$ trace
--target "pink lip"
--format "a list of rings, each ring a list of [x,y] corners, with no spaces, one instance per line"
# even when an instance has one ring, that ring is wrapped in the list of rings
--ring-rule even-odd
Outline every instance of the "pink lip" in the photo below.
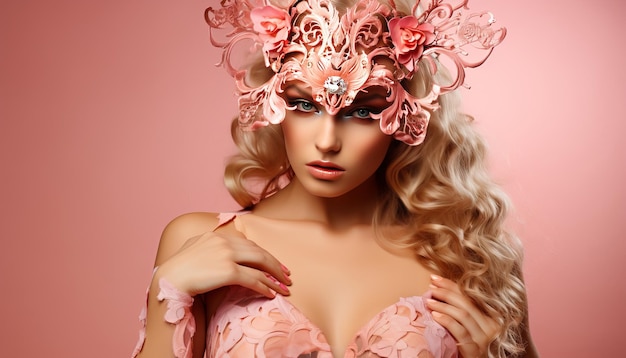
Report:
[[[345,169],[338,165],[331,162],[321,161],[313,161],[306,164],[309,172],[312,176],[318,179],[323,180],[335,180],[341,177],[344,173]]]

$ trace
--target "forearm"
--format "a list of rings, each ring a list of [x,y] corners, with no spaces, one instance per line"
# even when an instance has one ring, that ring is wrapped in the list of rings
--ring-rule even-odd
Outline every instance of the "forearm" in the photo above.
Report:
[[[145,319],[145,338],[140,337],[140,341],[134,353],[135,358],[170,358],[174,357],[181,358],[202,357],[204,349],[204,310],[201,300],[192,300],[190,296],[179,291],[165,281],[161,281],[155,276],[149,289],[147,303],[147,313]],[[194,335],[200,338],[192,341]]]

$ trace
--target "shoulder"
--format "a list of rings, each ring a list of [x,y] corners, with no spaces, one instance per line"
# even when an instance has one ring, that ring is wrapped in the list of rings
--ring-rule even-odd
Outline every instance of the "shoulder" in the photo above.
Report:
[[[170,221],[163,230],[160,240],[156,261],[157,266],[177,252],[189,239],[199,236],[214,229],[219,224],[219,214],[207,212],[195,212],[183,214]]]
[[[174,238],[182,236],[188,239],[192,237],[200,235],[215,228],[218,224],[220,214],[208,212],[194,212],[181,215],[175,218],[167,224],[163,232],[162,238]]]

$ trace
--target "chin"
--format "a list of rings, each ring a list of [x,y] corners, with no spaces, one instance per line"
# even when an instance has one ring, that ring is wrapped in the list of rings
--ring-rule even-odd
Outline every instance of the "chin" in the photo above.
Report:
[[[330,189],[310,188],[312,189],[306,188],[309,193],[314,196],[322,198],[329,198],[327,199],[337,198],[343,196],[349,192],[350,191],[342,190]]]
[[[300,182],[305,191],[314,196],[322,198],[337,198],[342,196],[350,192],[353,188],[347,188],[335,181],[325,181],[313,179],[306,182]]]

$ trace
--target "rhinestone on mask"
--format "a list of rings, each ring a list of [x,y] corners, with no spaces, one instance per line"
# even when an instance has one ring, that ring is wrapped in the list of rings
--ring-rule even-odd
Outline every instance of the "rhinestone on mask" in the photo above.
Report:
[[[342,96],[347,90],[347,84],[344,79],[338,76],[331,76],[326,79],[324,84],[324,88],[328,93],[337,95]]]

